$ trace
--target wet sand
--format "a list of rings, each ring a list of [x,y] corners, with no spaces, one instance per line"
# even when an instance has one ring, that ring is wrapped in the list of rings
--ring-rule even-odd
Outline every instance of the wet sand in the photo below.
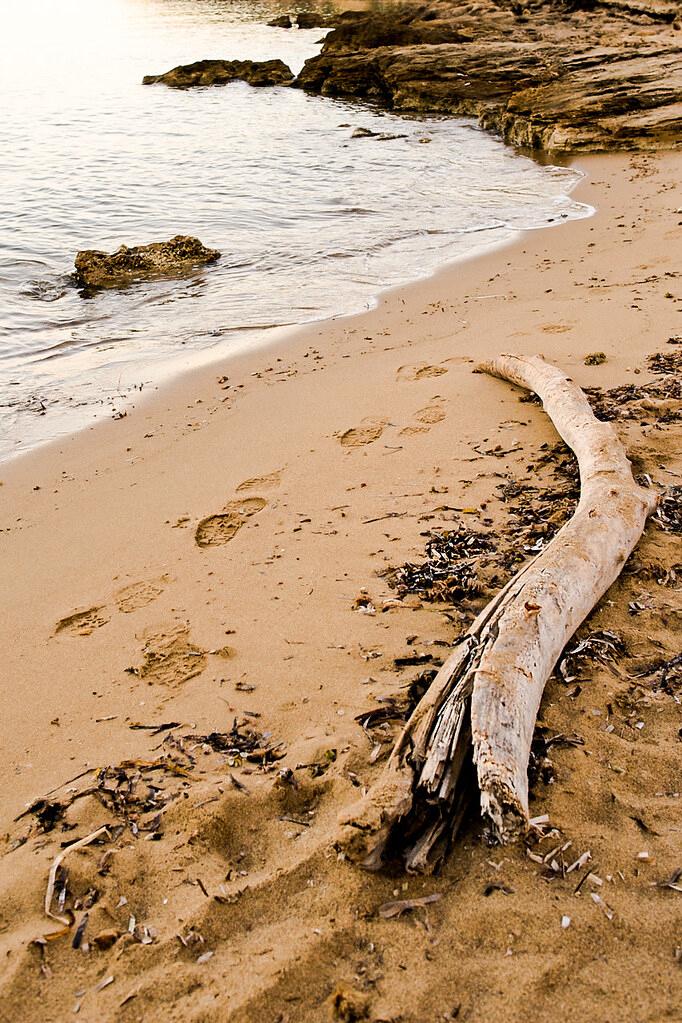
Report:
[[[504,351],[544,354],[585,386],[608,388],[652,379],[646,359],[682,332],[680,154],[588,156],[577,163],[589,175],[575,196],[598,207],[594,218],[524,235],[519,243],[387,295],[366,314],[310,326],[283,343],[187,375],[128,414],[0,467],[2,722],[4,853],[0,862],[0,937],[4,977],[0,1020],[65,1020],[77,1005],[84,1020],[372,1020],[515,1019],[593,1021],[674,1019],[680,991],[677,891],[651,886],[679,867],[678,709],[669,692],[639,691],[629,677],[647,660],[679,653],[680,592],[670,568],[679,560],[679,539],[651,523],[636,556],[645,568],[618,581],[583,629],[622,633],[629,652],[614,668],[596,663],[578,695],[552,680],[540,718],[552,733],[578,734],[585,744],[553,750],[555,783],[539,787],[532,809],[556,825],[566,864],[590,849],[594,874],[574,895],[582,870],[565,877],[518,849],[488,849],[473,823],[438,878],[368,875],[337,859],[332,843],[337,815],[379,771],[391,745],[387,738],[378,756],[354,717],[414,677],[415,667],[396,671],[393,658],[415,651],[441,658],[458,633],[457,607],[396,598],[382,570],[424,557],[425,533],[464,521],[492,529],[509,528],[496,487],[505,480],[540,481],[528,468],[557,437],[543,412],[508,385],[472,372],[478,359]],[[175,737],[230,731],[234,717],[271,736],[286,755],[265,771],[188,740],[190,775],[158,771],[154,779],[168,795],[185,785],[186,796],[169,801],[157,834],[130,830],[68,857],[68,902],[89,913],[82,951],[71,948],[73,931],[41,948],[31,940],[61,927],[41,912],[50,865],[64,844],[120,819],[93,795],[79,797],[53,829],[41,834],[32,815],[13,821],[29,802],[83,773],[53,797],[64,802],[94,782],[93,768],[160,757],[164,736],[129,726],[175,722]],[[669,486],[682,476],[680,426],[653,412],[620,425],[638,470]],[[389,899],[441,893],[441,901],[397,919],[382,919],[376,909]],[[124,935],[105,951],[95,948],[94,938],[112,928]],[[605,352],[605,364],[585,366],[587,353]],[[276,780],[289,767],[297,785]]]

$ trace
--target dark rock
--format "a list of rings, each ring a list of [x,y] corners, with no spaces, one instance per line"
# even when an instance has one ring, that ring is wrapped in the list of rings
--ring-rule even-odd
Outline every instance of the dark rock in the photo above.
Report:
[[[292,14],[285,14],[277,17],[266,24],[270,27],[275,27],[288,29],[294,27],[305,30],[309,29],[329,27],[335,20],[332,16],[327,16],[313,12],[299,12]]]
[[[111,254],[96,250],[84,250],[77,253],[75,261],[76,275],[79,283],[89,288],[120,288],[137,281],[163,277],[181,276],[199,266],[215,262],[222,255],[219,251],[207,248],[195,237],[178,235],[166,242],[157,242],[142,246],[128,247],[124,245]]]
[[[334,19],[331,17],[312,12],[300,12],[294,17],[299,29],[325,28],[332,24]]]
[[[173,88],[183,89],[200,86],[224,85],[234,81],[244,81],[256,87],[287,85],[293,81],[294,76],[289,67],[280,60],[258,61],[222,60],[221,59],[198,61],[192,64],[179,66],[161,75],[148,75],[143,78],[144,85],[161,83]]]
[[[380,132],[376,132],[364,127],[357,127],[351,135],[351,139],[365,139],[372,138],[381,141],[391,141],[399,139],[404,139],[408,137],[406,134],[397,134]]]
[[[288,29],[292,28],[292,21],[289,14],[285,14],[275,18],[267,23],[268,27],[272,27]]]
[[[572,0],[584,8],[578,11],[557,0],[531,0],[522,6],[515,0],[476,0],[472,2],[437,1],[431,4],[337,19],[337,27],[326,37],[321,54],[309,60],[296,81],[296,87],[331,97],[359,98],[396,111],[476,116],[483,127],[500,134],[505,141],[518,146],[563,151],[682,147],[682,38],[672,23],[678,6],[665,0],[588,0]]]
[[[432,44],[467,41],[474,38],[473,31],[458,27],[448,19],[430,18],[424,19],[419,17],[420,11],[410,11],[403,8],[389,13],[368,13],[361,17],[340,21],[325,39],[323,49],[324,53],[362,49],[372,49],[380,47],[417,45],[425,43]]]
[[[375,132],[367,128],[361,127],[357,127],[353,132],[351,136],[352,139],[367,138],[376,138],[380,133]]]

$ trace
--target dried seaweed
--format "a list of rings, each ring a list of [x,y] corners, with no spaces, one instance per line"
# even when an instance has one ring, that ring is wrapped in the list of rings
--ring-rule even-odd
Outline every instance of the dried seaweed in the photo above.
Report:
[[[213,732],[202,736],[198,735],[185,737],[207,745],[213,750],[227,755],[230,766],[237,766],[245,760],[263,765],[269,765],[281,759],[284,755],[281,743],[277,744],[272,743],[268,734],[259,732],[246,722],[239,722],[235,717],[231,731],[225,733]]]
[[[354,718],[373,741],[379,741],[380,737],[369,733],[380,728],[386,738],[390,738],[389,731],[386,727],[389,723],[396,722],[402,724],[408,719],[437,674],[437,668],[429,668],[424,671],[403,685],[399,693],[377,698],[379,706],[363,711]]]
[[[651,354],[647,363],[649,369],[653,372],[659,374],[673,374],[682,373],[682,352],[676,351]]]
[[[625,420],[645,420],[653,416],[658,423],[675,422],[682,419],[682,410],[675,405],[682,399],[682,353],[675,351],[652,355],[648,361],[648,369],[658,375],[656,379],[648,383],[623,385],[607,390],[596,387],[584,388],[596,417],[602,421]]]
[[[668,489],[660,499],[654,518],[664,531],[675,533],[682,533],[682,486],[674,486]]]
[[[38,826],[38,830],[46,833],[51,831],[59,823],[63,823],[68,803],[51,800],[43,797],[36,800],[27,807],[15,820],[28,815],[33,815]]]
[[[658,659],[634,677],[641,679],[647,679],[653,690],[666,692],[668,695],[675,696],[682,690],[682,652],[667,660]]]
[[[616,658],[627,654],[627,649],[623,638],[616,633],[608,630],[599,630],[591,633],[584,638],[566,648],[558,661],[556,670],[565,683],[586,679],[589,675],[589,663],[596,661],[605,665],[612,665]]]
[[[94,774],[93,780],[84,788],[69,790],[69,794],[53,800],[43,797],[34,801],[15,820],[30,816],[34,819],[30,830],[14,847],[23,843],[33,831],[43,833],[51,831],[59,825],[63,831],[75,827],[65,817],[66,810],[77,800],[87,796],[96,798],[118,823],[109,825],[109,831],[114,838],[126,830],[136,836],[144,832],[152,841],[162,838],[161,826],[165,809],[200,778],[195,771],[196,763],[194,752],[198,747],[225,756],[220,766],[237,767],[244,761],[257,764],[265,771],[284,756],[282,744],[273,743],[269,734],[259,732],[249,723],[235,719],[231,730],[225,733],[213,732],[206,735],[189,734],[182,737],[167,734],[161,745],[161,754],[153,759],[130,759],[80,774]],[[165,731],[170,723],[150,728],[153,733],[160,727]]]
[[[553,783],[556,779],[553,762],[549,754],[552,748],[583,746],[585,741],[575,733],[569,736],[563,733],[551,734],[550,729],[539,724],[535,730],[531,746],[531,750],[528,767],[529,786],[531,790],[540,783],[547,785]]]
[[[482,560],[482,555],[491,554],[495,551],[493,535],[473,530],[461,522],[452,530],[432,533],[425,547],[425,560],[420,563],[407,563],[388,574],[389,583],[403,596],[408,593],[415,593],[430,600],[450,603],[465,597],[482,594],[484,587],[480,574],[485,567],[494,563],[493,557]]]
[[[502,587],[525,559],[541,550],[572,515],[579,497],[579,472],[574,455],[562,442],[552,445],[546,444],[535,462],[526,468],[534,474],[546,466],[552,470],[551,486],[544,488],[530,485],[527,481],[509,478],[497,487],[497,497],[503,504],[508,523],[501,531],[475,529],[463,521],[457,522],[453,529],[428,533],[423,562],[409,562],[385,573],[389,583],[400,595],[415,594],[430,601],[465,605],[465,612]]]
[[[159,812],[174,795],[144,776],[153,772],[170,770],[173,775],[177,773],[166,759],[160,758],[156,761],[129,760],[114,766],[108,766],[100,770],[97,775],[94,795],[109,811],[121,820],[134,824],[134,834],[138,829],[137,822],[141,816],[153,811]],[[150,825],[149,830],[155,830],[154,826]]]

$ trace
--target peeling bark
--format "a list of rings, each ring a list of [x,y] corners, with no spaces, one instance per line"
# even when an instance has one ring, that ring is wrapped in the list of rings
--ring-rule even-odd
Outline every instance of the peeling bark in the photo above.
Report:
[[[378,782],[342,817],[337,843],[348,858],[371,870],[379,868],[387,856],[400,855],[409,872],[430,872],[442,857],[458,828],[467,805],[478,789],[481,814],[494,841],[509,844],[528,829],[528,763],[534,728],[545,684],[564,646],[616,578],[642,534],[646,520],[656,507],[656,495],[636,484],[627,455],[612,425],[597,421],[583,392],[560,371],[540,358],[505,355],[480,365],[481,370],[537,393],[558,432],[578,457],[582,493],[575,513],[543,551],[525,567],[493,598],[458,643],[409,719]]]

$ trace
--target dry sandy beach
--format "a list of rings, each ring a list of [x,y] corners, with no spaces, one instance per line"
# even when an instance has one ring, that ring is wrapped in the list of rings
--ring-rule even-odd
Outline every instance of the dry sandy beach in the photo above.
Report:
[[[626,646],[613,663],[591,662],[579,685],[550,680],[540,716],[548,735],[572,737],[551,747],[554,781],[537,784],[531,809],[556,829],[532,848],[488,848],[474,820],[437,877],[368,874],[338,859],[332,843],[338,814],[378,772],[390,749],[391,724],[369,736],[354,719],[443,657],[463,621],[458,606],[396,596],[382,570],[424,558],[425,532],[464,525],[501,535],[513,529],[498,486],[553,487],[553,465],[541,457],[558,439],[542,409],[501,381],[471,373],[478,359],[501,352],[542,353],[586,387],[641,386],[654,378],[647,357],[680,352],[668,339],[682,334],[682,154],[586,156],[577,163],[588,175],[575,195],[598,208],[593,218],[526,234],[514,245],[387,295],[367,314],[309,326],[283,344],[202,369],[154,395],[129,414],[7,464],[0,469],[2,710],[0,741],[4,770],[0,872],[1,1021],[177,1020],[288,1023],[334,1019],[429,1023],[442,1020],[661,1021],[679,1018],[681,979],[680,887],[656,886],[680,867],[679,707],[669,687],[634,673],[680,652],[680,538],[652,521],[628,568],[580,632],[613,631]],[[645,402],[618,426],[636,465],[660,486],[679,485],[682,475],[680,402]],[[50,869],[60,850],[107,824],[110,831],[64,860],[51,912],[76,919],[69,930],[42,910]],[[229,732],[235,719],[259,733],[254,760],[242,759],[199,738]],[[434,894],[441,899],[398,916],[377,910],[387,902]],[[52,803],[14,820],[27,805],[51,792]],[[607,355],[603,365],[583,364],[595,350]],[[394,665],[400,657],[422,657],[423,665]]]

